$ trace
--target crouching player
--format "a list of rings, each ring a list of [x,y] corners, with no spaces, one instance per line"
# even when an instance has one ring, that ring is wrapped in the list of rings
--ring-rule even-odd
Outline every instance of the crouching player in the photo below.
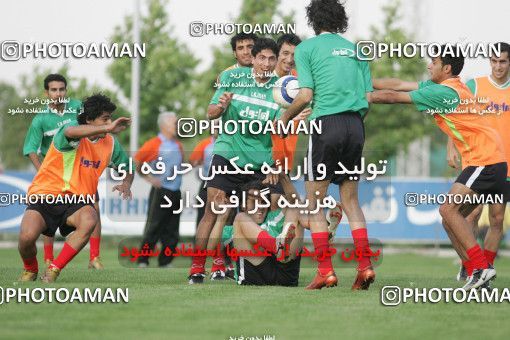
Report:
[[[224,240],[233,238],[234,249],[232,253],[236,252],[240,254],[259,249],[263,254],[266,250],[266,256],[239,256],[236,260],[236,281],[242,285],[267,285],[298,286],[300,264],[300,257],[296,256],[300,251],[303,241],[303,227],[298,221],[298,213],[292,209],[282,209],[278,208],[271,210],[267,207],[260,207],[263,201],[261,192],[270,189],[258,179],[244,185],[242,189],[246,194],[246,206],[237,214],[232,228],[224,228],[222,237]],[[225,218],[225,214],[218,216],[218,220]]]
[[[107,166],[128,166],[128,157],[118,142],[110,133],[118,133],[126,129],[130,123],[130,118],[121,117],[112,122],[112,114],[116,108],[109,98],[98,93],[86,99],[83,104],[83,110],[78,116],[78,124],[74,122],[61,128],[56,134],[45,158],[28,191],[28,196],[33,195],[39,198],[36,203],[28,205],[22,219],[18,247],[24,266],[20,281],[36,281],[38,270],[36,241],[41,234],[52,237],[59,227],[63,236],[74,231],[67,239],[58,257],[51,263],[42,277],[42,281],[47,283],[54,282],[62,270],[87,243],[99,218],[92,202],[84,198],[93,196],[97,191],[99,178]],[[124,199],[132,197],[130,189],[134,175],[128,174],[121,183],[112,189],[119,191]],[[49,203],[49,196],[65,198],[65,203]]]

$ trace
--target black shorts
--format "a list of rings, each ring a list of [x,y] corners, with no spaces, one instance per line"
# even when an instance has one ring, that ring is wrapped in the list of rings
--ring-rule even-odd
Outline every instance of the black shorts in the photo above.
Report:
[[[510,178],[508,178],[506,179],[505,188],[505,203],[510,203]],[[508,164],[507,165],[508,167]]]
[[[256,266],[251,263],[247,258],[240,257],[236,263],[238,276],[237,281],[239,285],[268,285],[291,286],[297,286],[298,284],[301,256],[286,263],[282,263],[278,261],[274,255],[264,259],[263,262]]]
[[[328,180],[335,184],[341,184],[345,179],[354,180],[360,180],[356,175],[342,174],[335,174],[335,171],[343,169],[337,164],[341,162],[347,170],[352,171],[356,166],[361,167],[361,160],[365,137],[364,124],[361,115],[357,112],[347,112],[324,116],[316,119],[317,123],[321,120],[322,130],[322,134],[310,134],[307,157],[310,167],[308,173],[305,179],[308,181]],[[325,175],[318,171],[318,164],[324,164],[326,174],[325,178],[321,178]]]
[[[42,234],[53,238],[58,228],[62,236],[66,236],[75,230],[75,228],[66,224],[67,218],[83,207],[88,206],[94,207],[91,203],[86,204],[84,203],[76,204],[58,204],[38,203],[34,204],[29,204],[25,210],[34,210],[40,213],[45,221],[46,227]]]
[[[228,196],[232,195],[232,191],[236,190],[236,194],[239,194],[243,185],[251,181],[256,180],[262,181],[267,177],[260,171],[252,170],[256,173],[252,175],[240,174],[215,174],[213,178],[207,181],[205,186],[219,189],[225,192]],[[208,176],[211,176],[211,173],[213,166],[221,166],[221,168],[227,167],[228,170],[232,171],[236,170],[229,160],[221,156],[214,154],[212,160]],[[271,191],[271,193],[284,194],[283,186],[279,183],[276,185],[268,185]]]
[[[481,166],[469,166],[464,169],[463,170],[456,180],[456,183],[460,183],[470,188],[478,194],[481,195],[503,195],[504,201],[509,203],[510,195],[510,182],[507,181],[507,162],[502,162],[491,165]]]

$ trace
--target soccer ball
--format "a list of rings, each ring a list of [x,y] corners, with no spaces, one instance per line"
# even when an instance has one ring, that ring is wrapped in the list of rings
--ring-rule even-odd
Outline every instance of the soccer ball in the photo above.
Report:
[[[282,107],[285,108],[289,107],[297,95],[299,91],[298,79],[295,76],[289,75],[282,77],[275,82],[273,89],[273,97],[275,102]]]

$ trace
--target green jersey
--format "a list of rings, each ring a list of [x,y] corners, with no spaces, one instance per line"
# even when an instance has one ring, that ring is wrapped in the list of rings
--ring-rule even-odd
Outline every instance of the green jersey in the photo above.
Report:
[[[368,103],[365,93],[373,91],[370,70],[367,62],[358,59],[355,45],[338,34],[328,33],[323,33],[315,37],[305,40],[295,48],[295,60],[300,88],[309,88],[314,91],[312,109],[312,113],[309,118],[310,120],[320,117],[350,111],[354,111],[364,115],[368,110]]]
[[[31,153],[40,154],[44,158],[50,146],[54,136],[61,127],[75,121],[81,109],[82,103],[78,100],[71,99],[65,106],[64,111],[61,113],[53,111],[47,105],[44,112],[39,113],[33,118],[25,139],[23,150],[23,154],[27,156]]]
[[[264,162],[271,166],[274,162],[272,156],[272,142],[270,133],[252,134],[248,126],[249,122],[257,121],[261,123],[252,125],[258,130],[261,126],[262,132],[267,121],[273,121],[279,113],[279,105],[274,102],[273,95],[273,87],[278,77],[272,77],[264,84],[257,83],[254,77],[252,68],[242,67],[224,71],[220,76],[220,84],[209,104],[218,104],[220,96],[226,92],[233,92],[233,98],[222,117],[223,127],[228,120],[226,131],[232,131],[234,125],[239,121],[245,121],[245,131],[242,131],[241,124],[237,124],[237,131],[233,134],[226,134],[224,130],[216,140],[213,153],[228,159],[238,156],[237,165],[243,167],[249,163],[253,164],[253,170],[259,170]]]
[[[431,80],[419,82],[419,89],[410,92],[409,94],[418,111],[426,111],[427,109],[435,111],[439,113],[447,113],[455,109],[460,104],[460,98],[456,91],[447,86],[435,83]]]
[[[476,81],[473,79],[471,79],[466,82],[466,85],[475,96],[477,91],[476,86]],[[510,82],[509,83],[510,85]]]
[[[264,222],[259,226],[264,230],[268,232],[271,236],[276,237],[282,232],[284,224],[285,218],[284,214],[282,209],[276,209],[268,212]],[[233,226],[226,225],[223,230],[222,237],[222,244],[225,245],[229,244],[233,239]]]
[[[285,220],[285,216],[282,209],[279,208],[268,212],[265,220],[260,226],[262,229],[267,231],[271,236],[276,237],[282,232]]]

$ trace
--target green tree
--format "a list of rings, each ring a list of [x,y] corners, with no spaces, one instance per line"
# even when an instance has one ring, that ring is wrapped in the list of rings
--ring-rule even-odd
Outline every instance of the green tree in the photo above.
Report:
[[[148,3],[147,15],[141,16],[140,31],[141,42],[146,44],[146,57],[141,59],[140,66],[140,143],[150,138],[158,131],[157,124],[157,115],[163,110],[174,111],[182,116],[189,116],[192,106],[189,94],[189,90],[194,74],[194,70],[198,62],[186,46],[174,38],[165,9],[166,1],[152,0]],[[108,68],[108,73],[113,81],[118,87],[125,98],[131,98],[131,59],[121,58],[114,61]],[[133,18],[129,16],[124,19],[124,24],[116,27],[110,42],[123,43],[133,41]],[[128,138],[127,132],[122,138]]]
[[[2,131],[0,139],[0,163],[6,169],[20,169],[26,167],[27,163],[23,159],[21,155],[22,151],[23,141],[20,137],[22,135],[22,131],[26,131],[30,122],[24,114],[13,114],[9,113],[9,109],[24,108],[23,101],[19,95],[15,87],[11,85],[2,82],[0,85],[0,130]]]
[[[434,129],[431,117],[420,113],[411,105],[372,105],[365,121],[367,134],[365,150],[366,156],[372,160],[387,159],[396,154],[401,148],[405,149],[411,142],[426,135],[430,135]],[[421,80],[424,76],[426,68],[425,62],[418,56],[411,58],[390,58],[387,54],[373,62],[370,65],[373,78],[399,78],[404,80],[413,81]],[[384,17],[382,28],[371,26],[371,40],[376,42],[397,43],[405,43],[414,41],[413,36],[397,25],[401,19],[399,1],[394,1],[383,7]]]

